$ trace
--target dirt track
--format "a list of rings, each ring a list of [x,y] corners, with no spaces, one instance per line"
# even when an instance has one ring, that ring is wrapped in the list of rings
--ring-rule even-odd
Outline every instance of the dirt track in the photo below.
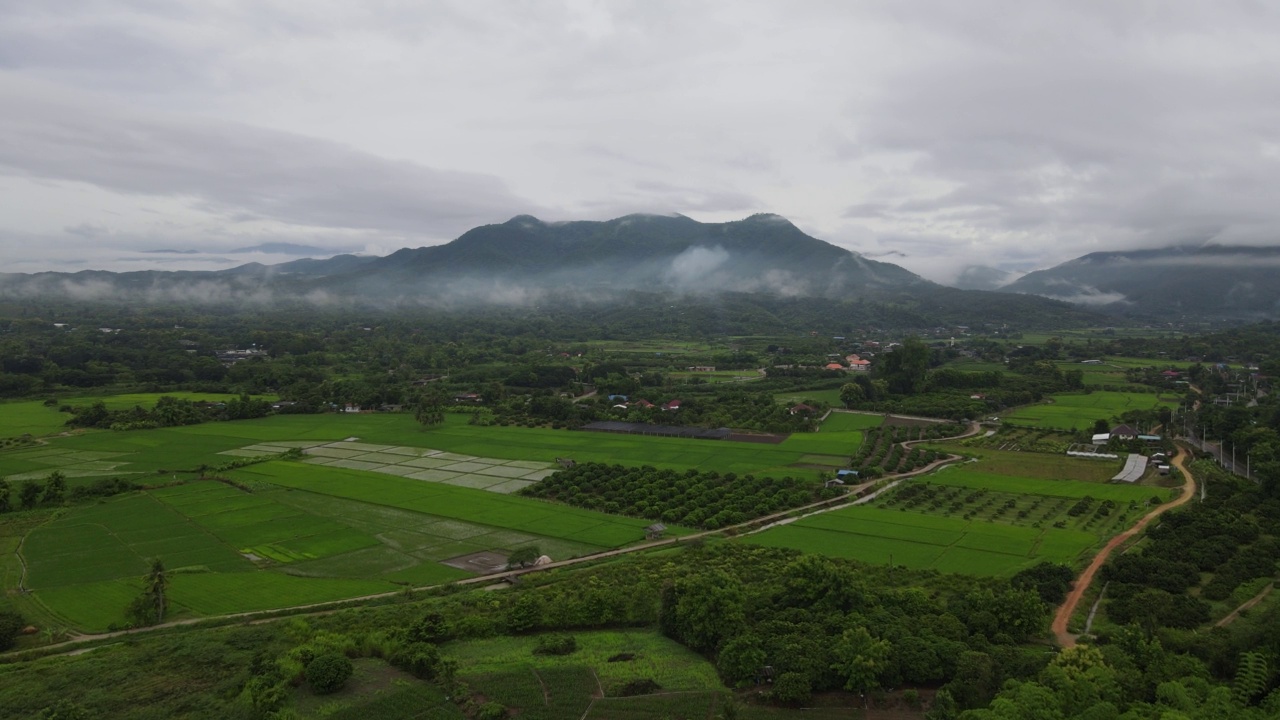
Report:
[[[1189,502],[1194,495],[1196,488],[1195,481],[1184,465],[1188,452],[1184,447],[1179,446],[1178,454],[1170,462],[1182,472],[1185,480],[1181,493],[1178,498],[1155,508],[1127,530],[1111,539],[1097,555],[1079,577],[1062,605],[1057,609],[1052,624],[1052,632],[1062,648],[1075,647],[1077,640],[1077,635],[1070,633],[1067,628],[1071,618],[1097,572],[1115,549],[1142,531],[1155,518],[1167,511]]]

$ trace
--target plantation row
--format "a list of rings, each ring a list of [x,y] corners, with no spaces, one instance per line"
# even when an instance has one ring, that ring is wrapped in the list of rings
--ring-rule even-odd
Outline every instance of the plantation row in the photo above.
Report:
[[[521,491],[523,495],[561,502],[583,508],[708,529],[715,529],[839,495],[842,491],[791,478],[757,478],[752,475],[738,476],[733,473],[658,470],[651,466],[629,467],[599,463],[583,463],[561,471]]]
[[[901,443],[907,441],[950,437],[961,431],[960,427],[951,424],[924,427],[884,426],[868,430],[863,444],[851,464],[860,471],[860,476],[866,478],[876,477],[885,473],[897,473],[908,472],[933,462],[940,456],[938,452],[914,448],[907,452]]]
[[[1058,454],[1064,453],[1071,444],[1071,437],[1053,429],[1007,428],[991,436],[981,436],[964,440],[961,444],[967,447],[987,448],[1001,450]]]
[[[1126,523],[1131,512],[1139,512],[1138,502],[1130,501],[1123,506],[1113,499],[1097,500],[1089,495],[1076,500],[1040,495],[1018,495],[978,488],[938,485],[926,482],[905,484],[877,503],[878,507],[952,516],[961,516],[963,520],[983,519],[1039,528],[1047,526],[1063,530],[1075,524],[1075,529],[1103,532],[1104,526]]]

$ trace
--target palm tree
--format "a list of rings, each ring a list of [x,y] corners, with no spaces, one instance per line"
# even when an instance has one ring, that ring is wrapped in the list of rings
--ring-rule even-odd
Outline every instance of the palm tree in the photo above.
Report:
[[[157,623],[163,622],[166,605],[166,593],[169,582],[167,572],[161,559],[155,557],[151,562],[151,568],[145,579],[146,584],[144,593],[151,601],[155,609]]]

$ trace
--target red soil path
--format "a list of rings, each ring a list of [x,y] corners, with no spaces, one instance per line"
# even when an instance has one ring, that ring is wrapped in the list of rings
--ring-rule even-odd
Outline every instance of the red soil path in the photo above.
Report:
[[[1063,604],[1058,608],[1052,623],[1052,631],[1061,647],[1065,648],[1074,647],[1077,641],[1077,635],[1070,633],[1067,628],[1070,620],[1081,600],[1091,584],[1095,575],[1115,549],[1140,532],[1154,519],[1165,512],[1188,502],[1194,496],[1196,488],[1195,481],[1184,465],[1188,454],[1186,449],[1179,446],[1178,453],[1170,462],[1182,472],[1185,481],[1180,496],[1171,502],[1160,505],[1144,516],[1133,526],[1110,540],[1078,578]]]

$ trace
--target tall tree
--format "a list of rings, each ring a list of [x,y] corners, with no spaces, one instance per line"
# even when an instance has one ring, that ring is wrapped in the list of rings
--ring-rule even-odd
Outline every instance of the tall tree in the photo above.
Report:
[[[155,611],[156,623],[163,622],[167,604],[167,590],[169,583],[169,577],[161,558],[154,558],[151,562],[151,567],[145,579],[144,595],[149,599]]]

